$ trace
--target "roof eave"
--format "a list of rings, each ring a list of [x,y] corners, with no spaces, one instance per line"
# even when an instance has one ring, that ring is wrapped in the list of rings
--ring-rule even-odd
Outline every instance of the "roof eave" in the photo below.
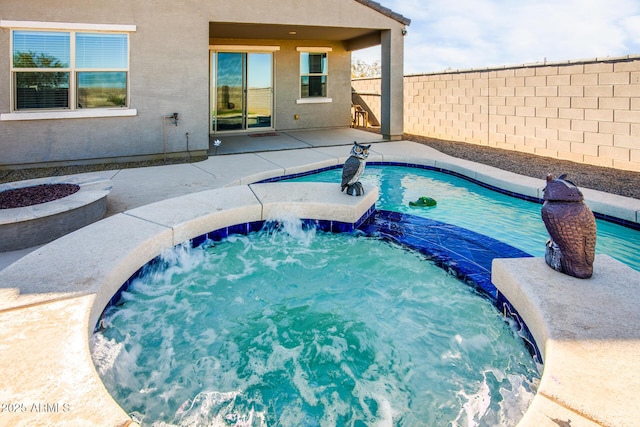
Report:
[[[394,12],[390,9],[381,5],[381,4],[375,1],[371,0],[355,0],[357,2],[377,11],[382,14],[391,18],[405,25],[410,25],[411,20],[398,13]]]

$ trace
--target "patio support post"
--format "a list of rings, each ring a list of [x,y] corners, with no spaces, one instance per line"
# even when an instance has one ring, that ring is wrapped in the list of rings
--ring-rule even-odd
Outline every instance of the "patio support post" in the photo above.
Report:
[[[381,132],[384,138],[390,140],[398,140],[402,139],[403,129],[403,82],[404,36],[399,28],[392,30],[386,30],[381,32],[381,67],[382,71],[381,80]]]

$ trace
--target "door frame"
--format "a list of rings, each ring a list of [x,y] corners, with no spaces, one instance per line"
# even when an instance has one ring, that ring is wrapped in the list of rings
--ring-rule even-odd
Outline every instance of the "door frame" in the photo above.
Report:
[[[275,87],[275,56],[273,53],[280,50],[280,46],[240,45],[209,45],[209,134],[243,133],[255,132],[256,129],[275,130],[275,120],[276,116],[275,109],[275,96],[276,92]],[[221,52],[228,53],[239,53],[247,55],[253,53],[271,53],[271,121],[270,126],[258,128],[249,128],[246,122],[246,102],[243,108],[243,128],[230,130],[216,131],[214,128],[214,112],[216,109],[217,85],[213,59],[216,54]],[[246,77],[247,69],[245,64],[243,72],[243,81]],[[243,95],[245,102],[247,97],[246,90],[246,86],[243,91]]]

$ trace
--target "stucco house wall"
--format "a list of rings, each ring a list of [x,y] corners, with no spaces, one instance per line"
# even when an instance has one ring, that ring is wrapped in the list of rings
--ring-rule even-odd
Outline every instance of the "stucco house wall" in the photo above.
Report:
[[[329,103],[322,103],[300,104],[296,102],[299,97],[299,65],[300,61],[298,47],[318,47],[319,41],[315,40],[263,40],[259,41],[248,39],[221,39],[211,38],[210,45],[242,45],[265,46],[278,46],[279,50],[273,52],[274,60],[274,108],[276,115],[274,122],[276,129],[281,131],[315,128],[345,127],[350,125],[351,94],[350,90],[351,76],[351,52],[346,50],[342,42],[323,42],[321,46],[330,48],[328,64],[329,70],[328,95],[333,101]]]
[[[42,1],[33,0],[3,1],[0,19],[5,20],[97,24],[136,25],[136,30],[129,35],[130,63],[130,107],[136,110],[135,116],[119,117],[0,121],[0,165],[49,164],[59,162],[88,163],[117,158],[131,160],[142,157],[164,154],[163,126],[164,116],[176,112],[180,113],[179,127],[172,126],[167,120],[165,135],[167,152],[186,151],[187,131],[191,151],[206,150],[208,146],[208,63],[207,59],[208,39],[208,21],[192,2],[177,7],[169,2],[154,2],[152,8],[148,2],[140,1],[82,2],[63,0],[44,7]],[[0,113],[10,113],[10,80],[9,63],[11,30],[3,27],[0,31],[0,48],[3,53],[0,71]]]
[[[54,6],[41,0],[4,0],[0,11],[0,168],[7,168],[120,161],[204,154],[209,147],[210,107],[210,65],[209,46],[214,45],[272,45],[280,47],[274,54],[274,130],[341,127],[350,125],[350,63],[352,50],[379,44],[399,46],[392,56],[394,72],[400,71],[400,78],[391,76],[387,97],[402,98],[402,31],[408,20],[395,17],[386,10],[380,11],[377,3],[366,0],[289,0],[228,2],[220,0],[173,2],[162,0],[151,2],[144,0],[85,1],[59,0]],[[126,111],[108,111],[105,117],[88,117],[70,118],[25,120],[32,112],[11,110],[11,24],[16,22],[58,23],[90,25],[124,25],[135,29],[129,32],[129,105]],[[296,102],[299,96],[300,76],[298,46],[329,47],[328,97],[333,98],[331,103],[301,104]],[[271,25],[282,30],[283,38],[216,37],[216,23],[256,26],[269,30]],[[393,114],[385,123],[387,132],[399,138],[402,132],[402,118]],[[368,36],[359,38],[339,37],[347,29],[367,29]],[[287,29],[302,26],[312,37],[289,36]],[[167,116],[175,112],[180,113],[177,127]]]

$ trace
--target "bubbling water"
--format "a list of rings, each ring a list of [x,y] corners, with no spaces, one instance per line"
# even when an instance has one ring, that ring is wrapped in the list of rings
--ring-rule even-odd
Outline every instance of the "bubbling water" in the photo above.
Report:
[[[296,426],[423,426],[511,426],[517,423],[533,398],[540,372],[514,331],[487,300],[416,253],[360,234],[330,234],[303,227],[299,221],[285,221],[246,236],[232,236],[221,242],[208,242],[197,248],[181,245],[163,254],[161,261],[130,284],[118,303],[107,309],[92,340],[92,357],[107,388],[124,409],[145,426],[260,426],[273,425]]]

